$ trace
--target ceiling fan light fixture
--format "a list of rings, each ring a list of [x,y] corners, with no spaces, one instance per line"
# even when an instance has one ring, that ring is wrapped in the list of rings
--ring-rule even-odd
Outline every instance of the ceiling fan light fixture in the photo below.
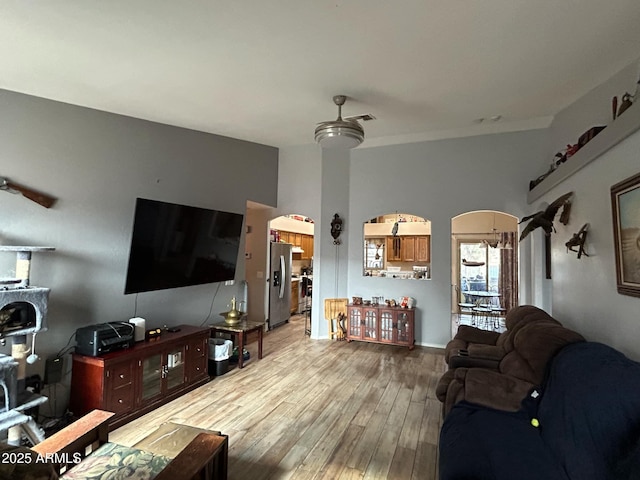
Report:
[[[333,122],[324,122],[315,128],[315,140],[323,148],[336,148],[349,149],[354,148],[361,144],[364,140],[364,130],[356,121],[347,121],[339,119]]]
[[[328,121],[319,123],[315,130],[315,140],[322,148],[329,149],[350,149],[359,146],[364,140],[364,128],[358,123],[357,119],[367,120],[376,119],[373,115],[367,114],[354,117],[342,118],[342,108],[347,98],[345,95],[337,95],[333,97],[333,101],[338,107],[338,118],[334,121]]]

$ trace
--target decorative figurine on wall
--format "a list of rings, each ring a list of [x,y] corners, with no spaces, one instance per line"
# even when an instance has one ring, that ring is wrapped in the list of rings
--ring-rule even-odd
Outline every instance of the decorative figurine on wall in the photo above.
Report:
[[[589,256],[584,250],[584,245],[586,238],[589,224],[585,223],[577,233],[573,234],[572,238],[564,244],[567,248],[567,254],[569,250],[570,251],[577,252],[577,258],[580,259],[582,255]],[[577,246],[577,250],[573,249]]]
[[[544,210],[523,218],[519,223],[520,224],[530,219],[530,222],[522,232],[519,241],[522,241],[530,233],[534,230],[540,227],[544,229],[546,236],[550,236],[552,232],[555,232],[553,222],[558,211],[562,206],[563,210],[559,220],[564,226],[568,224],[571,205],[570,199],[574,192],[570,192],[555,200]]]
[[[342,232],[342,227],[343,221],[336,212],[331,223],[331,234],[334,239],[334,245],[340,245],[341,243],[339,237]]]

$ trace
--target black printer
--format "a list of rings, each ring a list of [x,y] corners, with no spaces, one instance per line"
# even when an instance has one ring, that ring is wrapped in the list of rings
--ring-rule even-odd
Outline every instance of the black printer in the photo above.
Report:
[[[75,331],[76,343],[75,352],[82,355],[93,356],[97,356],[114,351],[129,348],[134,344],[134,325],[127,322],[109,322],[80,328]]]

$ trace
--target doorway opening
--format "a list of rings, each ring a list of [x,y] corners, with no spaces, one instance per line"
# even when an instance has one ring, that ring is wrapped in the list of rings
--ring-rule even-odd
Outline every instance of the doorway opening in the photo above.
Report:
[[[267,308],[267,320],[270,330],[292,319],[305,321],[305,332],[310,335],[310,327],[313,284],[314,232],[314,221],[309,217],[297,213],[284,215],[270,220],[268,229],[269,235],[268,241],[267,268],[268,275],[266,304]]]
[[[452,336],[457,330],[457,325],[466,324],[489,330],[503,331],[505,314],[518,303],[518,260],[517,217],[502,212],[492,211],[479,211],[462,214],[452,219]]]

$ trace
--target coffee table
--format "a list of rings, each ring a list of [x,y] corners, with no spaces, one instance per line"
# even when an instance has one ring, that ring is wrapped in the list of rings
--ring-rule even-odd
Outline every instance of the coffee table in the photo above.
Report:
[[[223,322],[210,325],[211,331],[211,337],[215,337],[217,332],[233,335],[237,340],[239,354],[238,355],[238,367],[239,369],[243,368],[243,351],[247,335],[253,332],[258,332],[258,359],[262,359],[263,333],[265,324],[262,322],[258,322],[243,320],[241,322],[235,325],[229,325]]]

